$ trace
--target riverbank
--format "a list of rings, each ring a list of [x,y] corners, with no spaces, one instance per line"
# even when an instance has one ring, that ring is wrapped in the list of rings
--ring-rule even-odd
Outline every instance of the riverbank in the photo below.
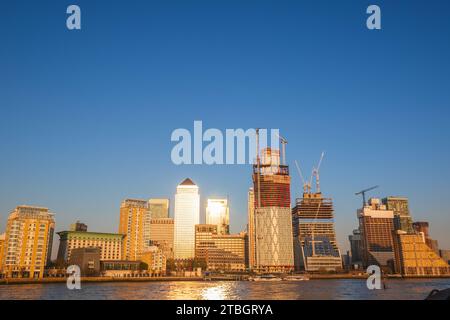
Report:
[[[96,283],[125,282],[168,282],[191,281],[246,281],[246,279],[239,279],[225,276],[209,278],[199,277],[177,277],[172,276],[168,277],[144,277],[128,278],[106,277],[81,277],[81,283]],[[51,278],[35,279],[13,278],[8,279],[0,279],[0,285],[40,284],[61,283],[66,283],[67,278]],[[367,275],[363,274],[311,274],[306,276],[311,280],[343,280],[347,279],[362,280],[367,279]],[[405,277],[398,275],[387,275],[386,279],[450,279],[450,276],[420,276],[410,277],[412,276]]]

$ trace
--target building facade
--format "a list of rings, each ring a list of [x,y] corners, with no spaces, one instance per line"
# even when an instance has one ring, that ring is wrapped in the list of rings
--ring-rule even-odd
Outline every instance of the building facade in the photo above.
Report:
[[[217,225],[217,229],[218,234],[229,234],[229,214],[228,199],[207,199],[206,216],[206,224]]]
[[[378,265],[382,267],[389,267],[392,269],[394,261],[393,235],[394,227],[394,214],[392,210],[387,210],[386,206],[381,203],[380,199],[373,198],[369,200],[369,204],[358,210],[357,212],[362,239],[362,255],[363,265],[366,267],[370,265]]]
[[[66,262],[70,261],[72,251],[75,249],[86,248],[99,248],[100,260],[123,260],[123,244],[125,235],[121,234],[104,233],[77,231],[63,231],[57,233],[60,238],[60,244],[59,244],[57,260],[60,262]]]
[[[174,247],[174,219],[170,218],[158,218],[156,219],[151,219],[150,230],[150,235],[151,245],[155,245],[160,248],[167,259],[174,259],[173,245]]]
[[[177,191],[175,197],[174,231],[174,258],[179,260],[188,259],[193,259],[195,256],[195,225],[199,224],[200,218],[200,201],[199,188],[191,179],[187,178],[182,183],[177,186]]]
[[[413,233],[413,224],[411,215],[410,215],[408,198],[404,197],[395,197],[391,196],[382,199],[382,203],[386,206],[387,210],[393,211],[394,215],[394,226],[395,230],[399,230],[404,231],[408,233]]]
[[[251,270],[256,269],[256,233],[255,229],[256,224],[255,217],[255,204],[254,189],[250,188],[248,192],[248,203],[247,207],[248,223],[247,229],[248,237],[248,265]]]
[[[85,224],[79,221],[78,221],[73,224],[70,225],[69,231],[75,231],[86,232],[88,230],[88,226]]]
[[[122,257],[126,260],[139,260],[140,254],[144,252],[144,250],[150,246],[150,222],[151,220],[148,205],[148,201],[135,199],[127,199],[122,202],[120,210],[120,215],[119,234],[125,234]]]
[[[82,248],[76,248],[71,250],[71,254],[69,260],[69,265],[75,265],[79,266],[81,272],[81,276],[99,276],[100,272],[100,255],[101,255],[99,247],[84,247]]]
[[[150,214],[151,219],[162,219],[169,218],[169,199],[163,198],[165,199],[150,199],[148,202]]]
[[[395,263],[395,271],[405,276],[435,276],[450,275],[450,268],[448,264],[426,244],[423,234],[408,234],[403,231],[399,230],[394,233]]]
[[[437,254],[439,255],[439,248],[438,241],[433,239],[430,237],[429,228],[429,223],[424,221],[418,221],[420,222],[415,222],[413,223],[413,227],[414,231],[418,233],[422,233],[425,239],[425,243]]]
[[[228,234],[218,234],[218,225],[205,224],[196,225],[195,242],[195,258],[205,262],[208,270],[216,271],[241,272],[246,271],[246,240],[247,234],[244,233],[232,235]]]
[[[51,256],[53,237],[55,222],[53,216],[47,208],[34,207],[30,206],[18,206],[9,216],[7,223],[4,248],[3,271],[7,277],[38,278],[43,278],[45,266],[51,262]]]
[[[141,257],[141,261],[147,265],[147,270],[151,276],[161,276],[166,274],[166,263],[167,259],[163,252],[159,247],[155,246],[151,246],[143,253]]]
[[[295,252],[295,257],[297,269],[303,269],[307,271],[336,271],[342,269],[342,258],[337,244],[334,224],[333,205],[331,199],[323,198],[320,192],[313,193],[309,192],[305,192],[302,199],[297,199],[296,204],[292,211],[293,217],[293,232]]]
[[[280,155],[278,150],[273,150],[270,148],[264,148],[262,154],[261,162],[258,155],[257,163],[253,165],[253,184],[255,203],[254,207],[255,225],[255,263],[254,270],[261,273],[282,272],[290,272],[294,270],[293,236],[292,233],[292,219],[290,205],[290,179],[288,166],[280,164]]]
[[[351,254],[350,261],[350,262],[353,266],[358,265],[362,265],[362,238],[360,229],[357,229],[353,230],[352,235],[349,235],[350,249]]]
[[[440,254],[440,257],[446,262],[448,263],[446,264],[450,264],[450,250],[439,250]]]
[[[4,250],[5,246],[6,234],[2,233],[4,234],[0,234],[0,278],[4,277],[3,276],[3,264]]]

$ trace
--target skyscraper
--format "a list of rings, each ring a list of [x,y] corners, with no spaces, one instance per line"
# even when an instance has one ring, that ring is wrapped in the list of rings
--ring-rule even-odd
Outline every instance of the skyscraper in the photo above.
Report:
[[[169,218],[169,199],[150,199],[148,203],[149,203],[149,207],[150,215],[151,219],[154,219]]]
[[[254,189],[250,188],[248,192],[248,225],[247,229],[248,233],[248,260],[249,268],[253,270],[256,268],[256,240],[255,223],[256,225],[255,218],[255,206]]]
[[[151,219],[150,229],[150,233],[151,245],[155,245],[159,247],[162,251],[165,256],[169,259],[173,259],[174,233],[174,219],[170,218],[161,218],[157,219]]]
[[[229,234],[229,214],[228,199],[207,199],[206,216],[206,224],[217,225],[217,234],[222,235]]]
[[[342,261],[340,251],[337,244],[334,225],[333,204],[331,199],[323,198],[321,192],[312,193],[308,191],[303,194],[303,198],[297,199],[296,204],[292,211],[293,215],[293,231],[296,263],[297,269],[304,269],[307,271],[335,271],[342,268]]]
[[[349,239],[351,252],[351,263],[354,265],[361,265],[362,263],[362,242],[361,231],[358,229],[353,230],[353,231],[352,235],[349,235]]]
[[[256,258],[255,269],[259,272],[291,272],[294,268],[292,224],[292,219],[290,207],[290,179],[288,166],[280,163],[280,155],[278,150],[272,150],[270,147],[263,149],[261,162],[258,154],[257,159],[257,163],[253,165],[253,178],[255,205],[255,260]]]
[[[6,233],[4,248],[3,270],[6,274],[6,277],[42,278],[44,274],[44,267],[50,263],[54,230],[55,224],[53,216],[47,208],[34,207],[30,206],[18,206],[10,215],[7,222]]]
[[[409,211],[409,207],[408,198],[404,197],[394,197],[390,196],[382,199],[382,203],[386,206],[387,210],[393,211],[394,215],[394,226],[395,230],[400,230],[404,231],[408,233],[412,233],[414,232],[412,224],[412,218]]]
[[[182,183],[177,186],[177,191],[175,197],[174,231],[174,259],[193,259],[195,256],[195,225],[199,224],[200,216],[200,203],[199,188],[191,179],[187,178]]]
[[[120,216],[119,233],[125,235],[122,257],[128,260],[139,260],[140,256],[150,244],[150,214],[148,208],[148,201],[135,199],[127,199],[122,202],[120,210]]]
[[[393,267],[394,259],[393,237],[394,225],[394,214],[392,210],[387,210],[386,206],[381,203],[380,199],[373,198],[369,200],[369,204],[365,205],[362,209],[358,209],[357,214],[359,222],[359,228],[362,234],[362,257],[364,266],[377,265],[384,267]]]

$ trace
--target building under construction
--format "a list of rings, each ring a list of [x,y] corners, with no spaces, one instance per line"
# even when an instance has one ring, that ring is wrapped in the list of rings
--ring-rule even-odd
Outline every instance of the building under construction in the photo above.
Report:
[[[318,167],[313,169],[313,175],[308,184],[303,181],[304,187],[303,197],[296,200],[296,204],[292,211],[295,263],[297,270],[302,270],[315,272],[320,271],[336,271],[342,269],[342,262],[340,252],[337,243],[334,225],[333,204],[331,198],[324,198],[320,192],[319,177],[319,170],[323,155]],[[314,175],[316,179],[316,192],[311,192],[311,182]],[[299,167],[298,169],[303,180]]]
[[[265,148],[262,153],[261,160],[258,152],[256,164],[253,165],[253,190],[252,197],[254,201],[254,208],[248,207],[254,212],[249,212],[249,234],[250,239],[249,242],[251,250],[254,242],[254,253],[250,250],[251,269],[259,273],[290,272],[294,270],[293,244],[292,231],[292,219],[290,211],[290,182],[289,169],[287,165],[280,163],[280,155],[278,150],[273,150],[270,148]]]

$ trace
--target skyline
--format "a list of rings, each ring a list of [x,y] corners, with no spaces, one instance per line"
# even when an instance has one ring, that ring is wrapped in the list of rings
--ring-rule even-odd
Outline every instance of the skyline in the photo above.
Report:
[[[291,169],[292,201],[301,195],[301,183],[292,161],[298,160],[303,170],[308,173],[324,149],[327,153],[321,171],[321,185],[324,195],[334,200],[337,240],[343,252],[349,247],[347,237],[357,226],[356,211],[361,205],[361,199],[353,193],[373,185],[381,185],[370,197],[403,196],[409,197],[413,221],[430,221],[431,234],[443,248],[450,248],[450,239],[447,235],[450,218],[446,197],[450,190],[449,146],[449,104],[450,44],[445,39],[450,23],[446,16],[450,6],[448,2],[421,3],[376,1],[383,9],[383,30],[371,33],[365,27],[367,3],[361,1],[301,3],[285,2],[285,6],[275,6],[274,2],[262,1],[256,6],[248,2],[220,1],[213,4],[204,1],[152,3],[133,2],[124,7],[122,1],[107,4],[110,10],[105,16],[102,2],[77,1],[83,11],[83,29],[77,34],[65,30],[65,3],[50,1],[8,3],[0,15],[0,35],[7,50],[0,52],[0,86],[6,89],[1,93],[0,142],[2,154],[0,161],[0,230],[4,230],[9,211],[22,204],[45,206],[55,213],[56,231],[61,231],[77,220],[87,223],[92,231],[116,232],[119,220],[120,202],[127,198],[170,198],[172,218],[176,185],[189,176],[200,187],[202,220],[206,198],[229,197],[231,233],[244,230],[247,220],[247,192],[251,184],[251,166],[174,166],[170,160],[170,133],[177,128],[191,128],[194,120],[202,120],[207,128],[280,128],[280,133],[288,139],[287,160]]]

